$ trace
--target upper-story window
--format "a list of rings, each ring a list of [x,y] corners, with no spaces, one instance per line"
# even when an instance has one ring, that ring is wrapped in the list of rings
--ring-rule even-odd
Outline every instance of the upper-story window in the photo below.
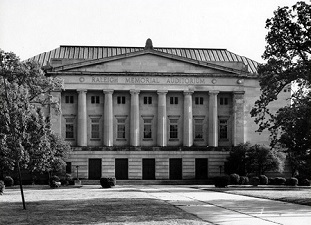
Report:
[[[117,104],[125,104],[126,100],[125,96],[117,96]]]
[[[126,128],[126,117],[120,116],[118,117],[117,118],[117,139],[124,139],[126,138],[125,134]]]
[[[152,118],[144,118],[144,139],[151,139],[152,137]]]
[[[99,104],[100,102],[100,96],[91,96],[91,104]]]
[[[194,138],[197,139],[203,139],[203,121],[205,120],[201,119],[194,119],[194,134],[195,134]]]
[[[228,119],[220,119],[219,122],[219,139],[228,139]]]
[[[66,123],[65,126],[65,138],[68,139],[74,139],[74,118],[65,118]]]
[[[178,119],[170,119],[169,122],[170,122],[169,131],[169,135],[170,139],[178,139]]]
[[[198,105],[203,105],[203,101],[204,101],[203,97],[195,97],[195,104]]]
[[[65,98],[65,103],[72,104],[74,103],[74,96],[72,95],[66,95]]]
[[[170,104],[178,104],[178,97],[170,97]]]
[[[229,104],[229,100],[228,97],[220,97],[220,105],[228,105]]]
[[[100,118],[91,118],[91,139],[100,139]]]
[[[144,96],[144,104],[152,104],[152,97],[150,96]]]

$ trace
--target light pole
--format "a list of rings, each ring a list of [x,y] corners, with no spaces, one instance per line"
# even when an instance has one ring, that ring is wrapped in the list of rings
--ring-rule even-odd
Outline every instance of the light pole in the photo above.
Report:
[[[78,165],[76,166],[77,172],[77,180],[79,180],[78,174],[78,170],[79,166]]]

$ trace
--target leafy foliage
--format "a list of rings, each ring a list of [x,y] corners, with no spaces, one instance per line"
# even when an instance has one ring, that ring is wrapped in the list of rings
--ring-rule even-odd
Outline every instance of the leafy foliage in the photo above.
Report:
[[[262,93],[260,97],[256,102],[251,112],[252,117],[255,117],[255,121],[259,126],[258,132],[268,129],[271,133],[271,146],[273,147],[277,145],[287,150],[290,162],[294,171],[296,170],[303,173],[307,171],[311,171],[310,149],[311,137],[310,133],[311,113],[311,99],[310,88],[311,66],[311,6],[305,2],[297,2],[293,7],[280,7],[274,12],[274,16],[266,21],[266,27],[269,31],[266,37],[267,45],[263,57],[268,63],[259,66],[258,70],[261,89]],[[281,108],[274,114],[269,110],[269,104],[278,98],[279,93],[288,85],[294,86],[291,97],[292,105]],[[306,174],[310,176],[310,172]]]
[[[37,171],[41,172],[48,171],[52,171],[59,168],[64,163],[63,159],[71,147],[51,131],[49,119],[44,116],[43,110],[48,110],[44,107],[51,105],[58,111],[57,102],[54,103],[49,93],[62,87],[62,81],[56,78],[46,77],[44,73],[35,62],[20,62],[19,58],[13,53],[7,53],[0,50],[0,147],[0,170],[3,174],[6,171],[14,170],[18,164],[31,171]]]
[[[226,173],[236,173],[242,175],[246,175],[252,173],[259,175],[263,175],[266,171],[275,171],[282,172],[284,168],[285,154],[281,152],[276,149],[272,149],[264,146],[256,145],[250,145],[250,143],[244,143],[246,144],[241,144],[233,148],[227,160],[226,167]]]

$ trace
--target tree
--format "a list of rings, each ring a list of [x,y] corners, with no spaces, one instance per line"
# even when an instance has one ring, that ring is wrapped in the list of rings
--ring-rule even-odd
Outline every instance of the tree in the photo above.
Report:
[[[303,165],[307,165],[307,159],[310,158],[310,145],[311,141],[310,130],[310,101],[311,51],[311,6],[304,2],[297,2],[294,6],[278,8],[274,13],[274,17],[266,21],[266,27],[269,31],[266,37],[267,45],[263,57],[268,62],[258,67],[259,80],[262,92],[260,98],[256,101],[251,113],[259,127],[258,131],[261,132],[266,129],[270,131],[271,143],[271,147],[279,146],[286,149],[293,169],[301,170]],[[292,105],[280,108],[274,115],[269,109],[269,104],[278,98],[279,93],[288,85],[294,86],[291,97]]]
[[[44,116],[42,109],[45,107],[51,105],[57,110],[57,102],[53,102],[49,92],[63,87],[60,79],[46,76],[39,66],[34,62],[20,62],[19,58],[13,53],[6,53],[0,49],[0,83],[1,87],[0,92],[0,171],[6,171],[16,169],[20,172],[20,167],[26,168],[32,171],[51,171],[57,165],[64,164],[63,159],[70,148],[69,145],[54,134],[50,127],[49,118]],[[21,191],[23,198],[22,184]],[[25,204],[23,199],[24,210]]]
[[[246,165],[245,165],[247,173],[256,173],[256,175],[263,175],[267,172],[269,171],[273,171],[282,172],[284,168],[284,160],[285,158],[283,153],[275,149],[271,149],[268,147],[258,145],[254,145],[249,148],[246,154],[246,161],[245,159]]]
[[[256,175],[264,175],[268,171],[273,171],[282,172],[284,168],[284,162],[285,158],[283,153],[274,149],[270,149],[269,147],[257,145],[252,145],[248,143],[243,144],[233,147],[232,151],[227,159],[226,168],[226,173],[230,174],[235,173],[239,174],[244,176],[251,173],[256,173]]]

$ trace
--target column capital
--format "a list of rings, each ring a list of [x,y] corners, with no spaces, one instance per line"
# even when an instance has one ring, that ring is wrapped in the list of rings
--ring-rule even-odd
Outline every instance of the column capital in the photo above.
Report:
[[[158,95],[163,94],[167,94],[169,92],[166,90],[158,90],[157,93]]]
[[[194,92],[195,91],[187,90],[182,93],[185,95],[192,95]]]
[[[140,92],[140,90],[138,90],[132,89],[131,91],[130,89],[130,94],[139,94]]]
[[[87,90],[88,89],[78,89],[75,91],[80,92],[85,92],[86,94]]]
[[[106,89],[108,90],[103,90],[103,93],[106,94],[113,94],[114,90],[110,89]]]
[[[209,93],[209,95],[215,95],[219,94],[220,91],[216,90],[210,90]]]

